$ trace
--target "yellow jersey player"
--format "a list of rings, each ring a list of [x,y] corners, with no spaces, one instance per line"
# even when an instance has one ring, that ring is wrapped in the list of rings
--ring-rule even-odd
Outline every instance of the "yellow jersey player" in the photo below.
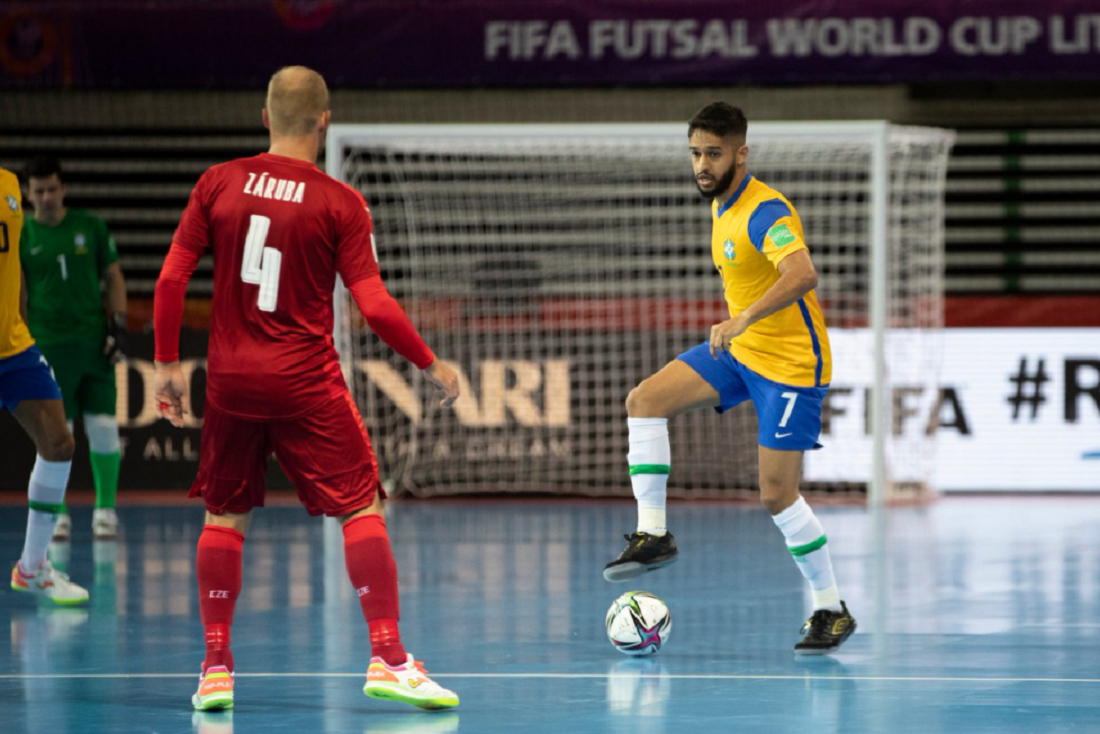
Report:
[[[0,325],[0,407],[10,411],[33,440],[37,451],[37,458],[30,477],[28,492],[28,521],[23,552],[12,571],[11,586],[13,590],[44,597],[58,604],[81,604],[89,598],[87,591],[69,580],[65,574],[53,568],[46,555],[57,515],[63,505],[75,443],[66,425],[60,391],[47,363],[35,345],[23,317],[24,293],[19,244],[24,215],[17,176],[0,168]]]
[[[814,609],[794,650],[798,654],[823,654],[837,649],[857,627],[838,591],[824,530],[799,490],[803,451],[819,449],[822,405],[831,377],[831,356],[823,315],[814,291],[818,277],[804,239],[800,217],[791,202],[748,172],[747,122],[741,110],[722,102],[704,107],[688,124],[689,147],[696,183],[702,196],[712,202],[712,257],[721,278],[731,318],[711,328],[710,339],[684,353],[636,387],[627,398],[630,477],[639,509],[639,526],[618,558],[607,565],[603,574],[608,581],[623,581],[674,562],[678,553],[672,534],[666,531],[666,487],[671,464],[667,419],[686,411],[710,407],[721,413],[747,400],[753,401],[759,421],[759,480],[762,502],[785,537],[786,545],[811,588]]]

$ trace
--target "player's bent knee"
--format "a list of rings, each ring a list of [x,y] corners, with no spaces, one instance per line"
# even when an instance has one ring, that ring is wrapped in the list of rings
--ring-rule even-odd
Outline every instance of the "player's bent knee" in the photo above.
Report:
[[[628,416],[632,418],[657,418],[666,417],[657,401],[653,399],[653,391],[643,382],[632,390],[628,395],[625,403]]]
[[[771,515],[777,515],[792,505],[799,498],[799,492],[797,488],[791,488],[779,483],[774,483],[766,481],[761,481],[761,502]]]
[[[43,445],[39,447],[39,453],[43,459],[53,462],[58,462],[71,461],[75,451],[75,442],[72,436],[67,430],[54,435],[47,436]]]
[[[778,514],[786,508],[786,503],[775,497],[771,497],[761,496],[761,502],[769,513],[769,514],[774,515]]]

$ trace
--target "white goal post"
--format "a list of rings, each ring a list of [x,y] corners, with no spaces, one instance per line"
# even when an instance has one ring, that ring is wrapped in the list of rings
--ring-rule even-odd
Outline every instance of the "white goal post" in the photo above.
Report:
[[[691,177],[685,124],[397,125],[333,125],[328,134],[326,162],[328,173],[362,191],[371,206],[380,260],[387,284],[440,357],[456,363],[465,393],[451,414],[435,409],[430,387],[365,328],[344,292],[338,295],[337,342],[349,381],[371,433],[387,487],[420,495],[532,491],[628,496],[624,399],[634,384],[709,335],[709,325],[725,318],[720,282],[710,261],[710,214]],[[749,171],[785,194],[798,209],[820,278],[818,290],[833,347],[835,376],[827,403],[822,451],[808,452],[804,479],[812,490],[866,494],[871,504],[929,493],[936,424],[943,397],[937,380],[943,309],[943,198],[952,131],[868,122],[750,123]],[[705,412],[673,419],[671,496],[724,497],[755,489],[755,415],[748,405],[720,417]]]

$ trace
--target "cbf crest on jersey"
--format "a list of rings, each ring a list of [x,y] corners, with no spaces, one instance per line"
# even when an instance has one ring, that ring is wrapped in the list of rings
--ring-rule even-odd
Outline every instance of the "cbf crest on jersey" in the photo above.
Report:
[[[6,197],[7,203],[11,211],[15,212],[19,211],[19,203],[17,199],[13,196],[10,195]]]
[[[731,262],[734,261],[736,253],[735,245],[732,239],[726,239],[724,243],[724,253],[727,260]]]
[[[76,254],[85,254],[88,252],[87,247],[87,240],[84,233],[76,233],[74,240],[75,250]]]

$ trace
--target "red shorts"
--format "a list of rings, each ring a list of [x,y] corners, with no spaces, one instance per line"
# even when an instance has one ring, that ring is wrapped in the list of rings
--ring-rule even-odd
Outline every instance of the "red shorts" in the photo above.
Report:
[[[190,497],[202,496],[208,511],[216,515],[227,513],[240,514],[264,505],[266,465],[268,457],[274,453],[282,469],[295,485],[299,499],[311,515],[342,516],[369,506],[381,490],[375,457],[360,415],[347,392],[311,412],[297,418],[282,420],[250,420],[226,413],[207,400],[201,437],[199,472],[190,490]]]

